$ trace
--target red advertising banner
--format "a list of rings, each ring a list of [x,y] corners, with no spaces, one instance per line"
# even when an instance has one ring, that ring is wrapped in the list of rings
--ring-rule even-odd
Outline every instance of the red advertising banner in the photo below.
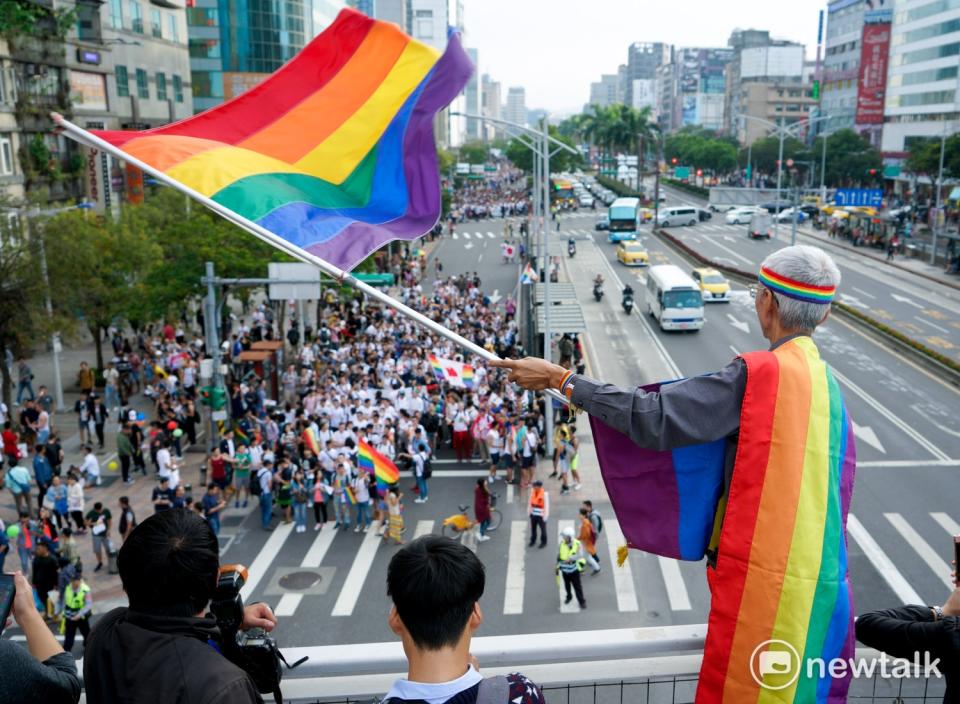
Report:
[[[862,44],[855,124],[883,124],[883,119],[891,29],[891,23],[877,23],[863,25]]]

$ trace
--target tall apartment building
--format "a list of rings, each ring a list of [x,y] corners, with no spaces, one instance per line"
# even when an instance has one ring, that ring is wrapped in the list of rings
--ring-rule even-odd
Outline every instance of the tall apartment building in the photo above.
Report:
[[[677,129],[689,125],[698,125],[711,130],[723,129],[725,98],[725,71],[734,54],[733,49],[715,48],[685,48],[674,51],[674,61],[667,67],[661,67],[660,78],[660,124],[670,129]]]
[[[481,77],[479,71],[479,54],[477,49],[467,47],[466,51],[474,65],[474,70],[464,88],[465,110],[468,114],[482,114],[482,107]],[[481,119],[467,118],[465,126],[465,140],[481,140],[485,137]]]
[[[493,79],[487,74],[483,74],[481,79],[482,111],[483,115],[497,120],[502,119],[501,110],[501,84]],[[484,132],[484,139],[489,141],[501,138],[504,133],[502,127],[490,122],[482,124]]]
[[[509,87],[505,104],[502,113],[504,120],[522,125],[527,125],[527,110],[525,100],[525,89],[522,87]]]
[[[854,128],[857,99],[857,94],[865,4],[862,0],[835,0],[828,4],[825,47],[822,70],[821,91],[821,113],[830,116],[825,129]]]
[[[955,0],[897,0],[893,17],[887,88],[885,98],[884,120],[881,147],[885,155],[893,157],[903,156],[914,140],[939,137],[960,131],[960,84],[957,77],[960,64],[960,3]]]
[[[592,82],[590,85],[590,96],[586,108],[588,110],[590,105],[597,105],[604,107],[614,104],[623,102],[623,97],[620,89],[621,85],[620,77],[616,74],[602,74],[599,82]]]
[[[408,34],[412,33],[411,24],[412,18],[410,0],[347,0],[346,5],[376,19],[396,24]],[[314,0],[314,6],[326,4],[321,0]]]
[[[768,32],[755,30],[735,30],[727,44],[734,51],[725,70],[725,100],[723,129],[736,136],[741,143],[750,144],[769,133],[769,128],[756,120],[745,119],[751,117],[777,123],[789,124],[808,117],[817,103],[812,96],[812,84],[804,81],[805,66],[803,45],[787,41],[770,39]]]
[[[647,43],[641,42],[635,42],[628,47],[628,60],[626,65],[624,103],[637,108],[643,107],[646,96],[655,95],[655,87],[649,82],[657,80],[657,69],[662,65],[670,63],[671,57],[671,46],[660,42]],[[639,85],[635,85],[635,81],[646,81]]]
[[[240,94],[257,84],[289,60],[313,38],[327,27],[345,5],[344,0],[286,0],[280,4],[264,0],[251,0],[246,3],[225,3],[218,0],[193,0],[192,6],[187,8],[190,59],[195,111],[199,112]]]

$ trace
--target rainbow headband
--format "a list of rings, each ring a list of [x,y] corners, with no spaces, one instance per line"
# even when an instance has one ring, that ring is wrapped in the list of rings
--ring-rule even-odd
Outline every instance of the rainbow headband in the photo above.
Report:
[[[793,299],[816,304],[829,304],[833,299],[836,292],[836,286],[817,286],[794,280],[783,276],[766,267],[762,267],[758,276],[759,282],[764,286],[772,291]]]

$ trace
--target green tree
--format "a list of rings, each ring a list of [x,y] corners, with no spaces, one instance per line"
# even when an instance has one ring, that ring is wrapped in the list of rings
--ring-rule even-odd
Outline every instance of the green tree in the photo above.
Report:
[[[755,140],[752,146],[752,150],[742,149],[740,156],[740,163],[747,164],[748,151],[752,152],[751,157],[754,173],[776,174],[777,168],[777,162],[779,151],[779,138],[770,136]],[[792,137],[784,139],[783,159],[798,159],[804,152],[804,146],[801,141]]]
[[[882,170],[882,161],[881,154],[871,144],[852,129],[843,129],[826,136],[826,154],[825,185],[832,187],[855,186],[875,182]],[[824,143],[822,135],[815,140],[811,149],[805,158],[814,163],[818,173],[821,166],[822,152]],[[874,170],[877,176],[871,177],[869,171]]]
[[[518,139],[514,139],[508,144],[505,155],[514,165],[528,173],[533,173],[533,154],[530,148]],[[551,173],[574,170],[582,161],[579,151],[573,154],[565,150],[560,150],[551,156],[550,163]],[[549,125],[549,135],[576,150],[573,140],[560,134],[557,126]],[[552,145],[555,150],[556,145]]]
[[[926,176],[935,182],[939,173],[939,163],[941,147],[941,138],[930,138],[925,140],[919,139],[915,140],[911,143],[906,162],[906,167],[908,171],[919,176]],[[944,143],[944,176],[952,178],[960,178],[960,132],[947,137]]]
[[[488,146],[482,142],[478,141],[471,141],[462,145],[459,149],[459,161],[472,164],[485,164],[488,158]]]

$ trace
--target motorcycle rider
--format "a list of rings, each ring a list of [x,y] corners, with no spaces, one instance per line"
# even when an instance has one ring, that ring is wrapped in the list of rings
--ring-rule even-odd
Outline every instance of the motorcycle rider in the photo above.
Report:
[[[574,256],[576,252],[576,246],[575,239],[571,236],[568,240],[568,253],[570,257]]]
[[[601,274],[597,274],[594,280],[593,285],[593,294],[595,299],[599,302],[603,295],[603,286],[604,280]]]
[[[625,310],[628,314],[633,305],[634,297],[634,291],[632,287],[628,284],[623,288],[622,299],[622,304]]]

